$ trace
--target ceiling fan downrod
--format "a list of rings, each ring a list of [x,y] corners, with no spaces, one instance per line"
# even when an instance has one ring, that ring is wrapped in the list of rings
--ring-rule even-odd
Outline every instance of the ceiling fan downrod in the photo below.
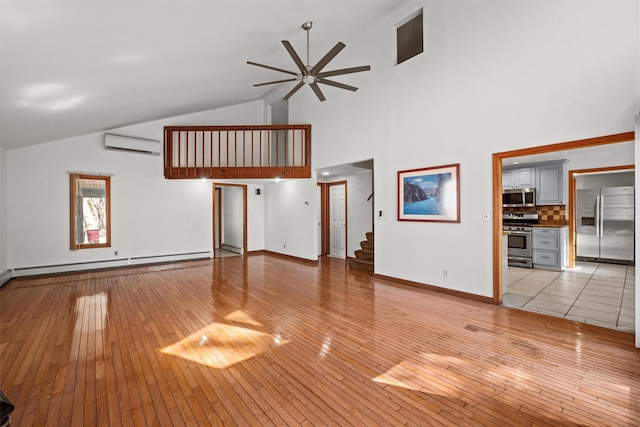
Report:
[[[301,27],[306,31],[307,39],[307,60],[306,67],[309,71],[311,69],[310,60],[310,39],[309,32],[312,27],[312,21],[308,21],[304,23],[303,23]]]

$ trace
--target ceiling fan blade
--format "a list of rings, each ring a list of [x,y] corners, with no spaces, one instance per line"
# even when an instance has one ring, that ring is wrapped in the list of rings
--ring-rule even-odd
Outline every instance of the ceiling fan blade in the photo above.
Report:
[[[305,84],[303,81],[300,81],[284,98],[285,100],[288,99],[296,92]]]
[[[317,77],[321,78],[334,76],[353,73],[368,71],[372,68],[368,64],[367,66],[363,66],[341,69],[330,71],[325,72],[317,73]]]
[[[312,89],[318,98],[321,102],[325,101],[326,99],[323,94],[318,85],[314,82],[309,85]]]
[[[356,87],[337,82],[325,79],[318,79],[317,82],[318,83],[324,84],[335,87],[352,91],[356,92],[355,91],[359,89]]]
[[[268,82],[257,84],[252,85],[255,87],[257,87],[267,85],[275,84],[279,83],[295,81],[299,79],[296,78],[290,78],[292,79],[287,79],[275,81]]]
[[[298,67],[301,73],[305,74],[309,73],[306,67],[302,61],[289,42],[285,40],[282,40],[282,43],[292,58],[295,63]]]
[[[346,45],[344,43],[339,42],[310,70],[311,75],[312,74],[320,72]]]
[[[262,64],[256,63],[251,61],[247,61],[247,65],[248,64],[265,68],[285,73],[297,76],[299,74],[294,72],[274,67]]]

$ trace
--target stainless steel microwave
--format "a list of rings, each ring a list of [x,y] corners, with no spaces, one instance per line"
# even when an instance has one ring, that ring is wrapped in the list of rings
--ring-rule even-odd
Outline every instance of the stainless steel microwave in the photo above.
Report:
[[[536,192],[535,188],[516,188],[514,189],[503,189],[502,197],[503,207],[536,207]]]

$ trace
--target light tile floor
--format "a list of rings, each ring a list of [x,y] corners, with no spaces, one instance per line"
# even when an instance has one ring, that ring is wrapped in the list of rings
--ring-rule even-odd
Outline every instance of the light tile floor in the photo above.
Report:
[[[229,257],[232,256],[240,256],[240,254],[235,252],[229,251],[225,249],[215,249],[215,258]]]
[[[503,305],[609,328],[635,333],[635,267],[615,264],[576,262],[576,267],[561,272],[508,266],[508,286],[503,298]]]

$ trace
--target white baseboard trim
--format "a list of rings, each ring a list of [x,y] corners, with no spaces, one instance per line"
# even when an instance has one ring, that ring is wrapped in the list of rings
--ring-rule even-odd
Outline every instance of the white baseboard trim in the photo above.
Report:
[[[13,268],[11,277],[20,277],[40,275],[44,275],[82,271],[113,268],[149,264],[170,262],[192,260],[209,258],[213,257],[213,251],[194,252],[173,254],[143,256],[105,260],[89,261],[85,262],[61,264],[38,266]]]

